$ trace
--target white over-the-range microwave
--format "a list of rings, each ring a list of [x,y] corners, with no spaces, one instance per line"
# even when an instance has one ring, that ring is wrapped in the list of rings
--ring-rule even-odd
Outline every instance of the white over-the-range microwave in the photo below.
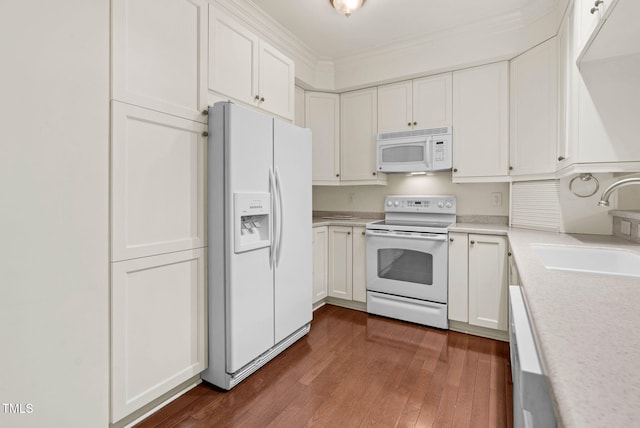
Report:
[[[452,169],[452,134],[451,127],[435,128],[377,134],[377,168],[379,172],[390,173],[413,172],[425,172],[446,171]]]

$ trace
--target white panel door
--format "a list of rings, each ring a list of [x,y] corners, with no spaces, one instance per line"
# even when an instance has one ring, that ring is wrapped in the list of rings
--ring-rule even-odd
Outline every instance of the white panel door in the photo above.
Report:
[[[311,131],[274,119],[274,165],[278,190],[276,223],[277,239],[274,306],[275,304],[275,342],[280,342],[312,319],[313,256],[312,251],[312,223],[311,146]]]
[[[506,250],[507,248],[506,237],[500,236],[469,234],[469,324],[505,331],[508,329],[508,270]]]
[[[269,171],[273,164],[273,119],[265,114],[253,111],[229,102],[225,114],[226,126],[225,131],[226,187],[226,241],[230,243],[226,257],[228,270],[225,286],[227,333],[227,348],[226,369],[228,373],[234,373],[274,345],[274,306],[273,271],[270,261],[270,251],[269,247],[237,253],[233,243],[234,228],[241,226],[232,220],[235,216],[233,201],[233,192],[262,193],[272,192],[269,183]]]
[[[452,73],[445,73],[437,75],[413,80],[413,126],[418,129],[442,127],[452,125]]]
[[[265,110],[282,117],[293,120],[295,112],[295,68],[292,60],[270,45],[260,40],[259,47],[259,106]]]
[[[352,252],[353,244],[352,227],[347,227],[331,226],[329,229],[329,273],[328,296],[335,297],[347,300],[352,300],[353,296],[352,287],[352,279],[353,265]]]
[[[412,130],[413,115],[412,94],[413,92],[412,81],[405,81],[386,85],[378,86],[378,133]]]
[[[448,319],[468,323],[468,235],[465,233],[449,232],[449,263],[448,270],[449,274],[448,283]]]
[[[312,170],[313,184],[339,184],[340,176],[340,152],[339,148],[340,128],[340,98],[338,94],[311,92],[305,92],[305,125],[312,130],[312,157],[313,161]]]
[[[206,125],[169,115],[112,101],[112,260],[116,261],[200,247],[204,246],[204,150]]]
[[[204,249],[197,249],[125,261],[112,264],[111,317],[111,375],[112,380],[111,417],[114,422],[140,408],[176,386],[201,372],[206,367],[205,352],[205,268],[206,258]]]
[[[327,295],[328,273],[328,227],[325,226],[313,228],[313,298],[312,300],[314,304],[325,298]]]
[[[517,57],[510,62],[510,165],[513,169],[510,175],[546,174],[555,172],[557,143],[558,95],[557,43],[556,38],[552,38]]]
[[[501,62],[453,72],[453,179],[467,177],[485,177],[508,176],[508,147],[509,127],[508,108],[509,97],[508,90],[509,85],[508,62]]]
[[[112,67],[113,99],[206,123],[206,117],[202,113],[207,107],[206,67],[207,19],[206,1],[200,0],[113,0],[112,5]]]
[[[256,98],[258,94],[258,51],[259,41],[258,37],[235,21],[229,16],[213,6],[209,4],[209,65],[208,86],[211,90],[251,105],[258,105]]]
[[[352,295],[354,301],[366,302],[366,231],[364,227],[353,227],[353,237],[352,260],[353,264],[352,271]]]
[[[376,143],[377,121],[377,88],[370,88],[358,91],[344,93],[340,95],[341,104],[340,109],[341,118],[340,123],[340,154],[341,181],[352,181],[356,182],[377,180],[379,178],[386,180],[386,174],[376,172]]]

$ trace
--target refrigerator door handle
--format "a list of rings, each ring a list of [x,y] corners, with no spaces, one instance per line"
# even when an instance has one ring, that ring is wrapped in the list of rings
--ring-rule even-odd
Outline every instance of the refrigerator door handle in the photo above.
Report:
[[[278,203],[277,210],[278,232],[276,246],[276,264],[278,264],[280,259],[281,250],[282,244],[283,216],[283,212],[282,187],[279,172],[277,168],[275,170],[275,177],[277,193],[277,199]]]
[[[276,257],[276,223],[276,206],[275,202],[277,189],[276,188],[276,180],[272,168],[269,168],[269,177],[271,197],[271,231],[270,242],[271,240],[270,249],[270,265],[272,268],[275,267]]]

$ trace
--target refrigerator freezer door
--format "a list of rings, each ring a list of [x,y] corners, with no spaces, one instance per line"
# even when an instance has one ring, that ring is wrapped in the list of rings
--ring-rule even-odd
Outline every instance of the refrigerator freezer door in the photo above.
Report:
[[[312,232],[311,133],[309,129],[300,128],[276,119],[274,123],[274,168],[277,173],[280,198],[277,217],[281,220],[282,229],[278,231],[279,236],[276,261],[275,278],[275,343],[279,342],[312,320]]]
[[[274,338],[273,272],[270,266],[270,248],[266,247],[240,253],[236,253],[234,248],[228,248],[225,253],[227,258],[225,285],[226,313],[226,342],[227,346],[226,371],[231,374],[237,371],[270,348],[275,344]],[[233,193],[269,193],[269,170],[272,165],[273,155],[272,151],[273,119],[265,115],[245,109],[229,103],[225,112],[225,152],[226,174],[225,204],[226,208],[225,223],[226,242],[232,247],[234,244],[232,219],[236,217],[233,211]]]

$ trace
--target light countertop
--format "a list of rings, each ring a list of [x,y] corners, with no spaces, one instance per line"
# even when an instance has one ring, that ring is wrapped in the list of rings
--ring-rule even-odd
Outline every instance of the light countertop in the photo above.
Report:
[[[333,218],[313,217],[312,222],[312,227],[329,226],[335,226],[358,227],[365,227],[369,223],[379,221],[382,219],[378,218],[363,218],[345,219]]]
[[[508,233],[513,254],[518,269],[527,307],[532,323],[544,367],[549,378],[552,394],[561,423],[564,427],[623,427],[638,426],[640,419],[640,279],[636,278],[546,269],[530,246],[535,243],[616,248],[640,253],[640,245],[611,236],[562,234],[511,228]]]

